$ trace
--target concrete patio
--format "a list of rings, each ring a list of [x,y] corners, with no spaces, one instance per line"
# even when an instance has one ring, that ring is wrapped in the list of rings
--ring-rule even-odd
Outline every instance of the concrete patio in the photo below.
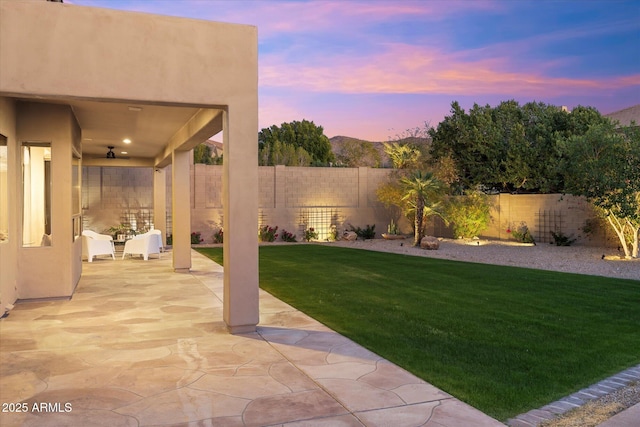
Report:
[[[222,267],[192,250],[193,267],[190,274],[173,273],[170,252],[157,259],[103,259],[83,264],[83,275],[73,299],[19,304],[0,323],[0,395],[3,405],[0,420],[1,426],[272,426],[500,426],[504,425],[383,359],[264,292],[260,294],[260,323],[257,333],[230,336],[222,320]]]

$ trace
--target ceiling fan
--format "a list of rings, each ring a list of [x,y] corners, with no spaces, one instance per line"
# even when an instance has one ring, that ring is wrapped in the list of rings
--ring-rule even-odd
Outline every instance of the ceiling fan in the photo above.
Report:
[[[115,149],[115,146],[107,146],[108,150],[104,158],[109,159],[121,159],[127,160],[131,157],[119,155],[117,157],[116,154],[113,150]]]

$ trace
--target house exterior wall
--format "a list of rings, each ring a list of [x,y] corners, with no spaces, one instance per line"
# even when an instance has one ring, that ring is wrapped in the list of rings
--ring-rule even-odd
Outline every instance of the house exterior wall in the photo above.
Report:
[[[82,187],[82,200],[84,229],[89,229],[101,233],[108,228],[124,223],[130,223],[136,229],[150,228],[153,224],[153,194],[150,190],[153,186],[153,168],[99,167],[83,167],[83,182],[87,183]]]
[[[165,16],[62,4],[10,0],[1,2],[2,27],[0,41],[3,64],[12,64],[3,68],[0,89],[5,93],[25,94],[25,82],[28,82],[28,93],[55,96],[79,95],[83,98],[175,103],[210,106],[213,100],[224,106],[254,101],[257,91],[246,83],[254,81],[257,88],[257,48],[255,27]]]
[[[18,297],[17,292],[17,259],[19,240],[18,226],[15,207],[18,203],[15,188],[17,188],[18,172],[16,171],[18,147],[16,135],[15,103],[11,98],[0,97],[0,133],[7,138],[7,199],[0,201],[1,210],[0,215],[7,215],[7,240],[0,242],[0,316],[4,314],[7,306],[15,302]]]
[[[232,332],[253,331],[258,320],[258,269],[257,236],[246,225],[257,222],[257,162],[258,102],[257,31],[256,27],[47,2],[0,0],[0,96],[11,98],[36,98],[42,102],[64,105],[65,98],[126,104],[130,102],[144,104],[196,107],[199,111],[156,153],[150,153],[154,158],[153,166],[165,168],[175,158],[222,129],[225,148],[223,199],[228,210],[224,227],[232,231],[233,246],[225,242],[225,287],[224,318]],[[79,271],[77,267],[64,273],[70,280],[52,296],[46,269],[54,269],[54,259],[63,256],[75,263],[79,254],[69,237],[68,243],[48,251],[47,256],[34,257],[35,252],[24,255],[28,261],[16,271],[19,297],[68,296],[74,285],[72,277]],[[174,269],[177,255],[182,260],[191,253],[189,245],[182,236],[174,242]],[[71,181],[72,163],[69,155],[68,176],[61,171],[54,177],[58,182]],[[28,131],[36,130],[35,124],[25,125],[31,119],[25,115],[21,129],[29,139]],[[182,227],[191,220],[187,217],[173,217],[173,224]],[[12,260],[3,247],[1,255],[3,265]],[[40,272],[23,273],[23,268],[33,269],[34,264],[40,267]],[[70,136],[66,143],[68,152],[75,143]],[[55,203],[71,206],[71,200],[62,199]],[[54,230],[56,242],[60,241],[60,230]],[[189,268],[190,263],[182,263],[177,269]],[[14,214],[12,222],[19,225],[19,219]],[[172,190],[189,192],[185,187]],[[18,113],[15,121],[23,120]]]
[[[51,184],[53,196],[51,202],[51,246],[25,247],[19,245],[17,262],[18,272],[17,283],[19,299],[27,299],[71,296],[81,275],[81,265],[82,240],[74,236],[72,218],[76,212],[73,207],[72,184],[72,146],[79,144],[80,136],[79,127],[69,106],[34,102],[17,102],[16,115],[16,149],[23,142],[51,142]],[[15,217],[21,218],[22,206],[22,192],[18,191],[18,202],[13,208]],[[21,172],[19,161],[14,164],[16,174]]]

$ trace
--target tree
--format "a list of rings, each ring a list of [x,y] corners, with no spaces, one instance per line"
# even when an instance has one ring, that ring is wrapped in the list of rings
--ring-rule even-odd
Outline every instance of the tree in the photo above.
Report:
[[[214,160],[211,154],[211,148],[204,143],[201,143],[194,148],[194,164],[205,164],[209,165],[214,164]]]
[[[377,150],[372,142],[350,138],[346,138],[337,151],[336,158],[338,163],[347,167],[362,167],[366,166],[371,167],[379,167],[381,163],[381,159],[380,152]]]
[[[414,245],[418,246],[424,236],[424,218],[433,215],[441,215],[440,208],[440,202],[443,192],[443,184],[433,176],[430,172],[415,171],[409,175],[404,177],[400,181],[403,194],[403,200],[408,202],[409,206],[414,210],[415,217],[414,234]]]
[[[415,169],[419,167],[422,159],[422,153],[420,149],[413,144],[393,142],[391,143],[383,143],[385,152],[389,158],[394,169],[399,169],[403,170],[410,169]]]
[[[467,114],[456,101],[452,103],[451,112],[436,128],[429,131],[432,139],[430,164],[446,161],[456,168],[457,174],[449,175],[458,179],[452,183],[460,195],[466,190],[480,187],[485,190],[516,192],[557,192],[563,189],[562,152],[559,141],[574,135],[583,135],[590,126],[601,123],[605,120],[598,111],[590,107],[576,107],[570,113],[559,107],[540,103],[528,103],[521,107],[515,100],[501,102],[497,107],[474,105]]]
[[[274,125],[269,128],[265,128],[260,131],[258,135],[259,153],[259,164],[266,165],[285,164],[283,159],[288,159],[305,157],[299,148],[303,149],[311,158],[310,165],[321,166],[329,165],[334,159],[329,140],[324,134],[322,126],[316,126],[312,121],[302,120],[289,123],[282,123],[280,127]],[[291,148],[293,148],[293,152],[298,154],[291,154]],[[274,151],[277,157],[274,160]]]
[[[559,165],[562,159],[562,153],[557,143],[558,138],[567,137],[569,130],[569,122],[571,114],[561,108],[543,103],[529,102],[522,107],[522,116],[525,133],[525,141],[526,145],[518,155],[517,160],[527,172],[527,180],[523,187],[527,189],[535,189],[543,193],[556,193],[561,191],[563,187],[563,175]],[[514,162],[510,167],[519,168],[518,164]],[[518,150],[517,146],[514,150]]]
[[[602,212],[617,236],[627,258],[638,258],[640,223],[640,128],[633,123],[629,126],[616,129],[615,124],[606,120],[589,126],[583,135],[571,135],[563,141],[566,157],[565,168],[565,191],[571,194],[584,196]]]

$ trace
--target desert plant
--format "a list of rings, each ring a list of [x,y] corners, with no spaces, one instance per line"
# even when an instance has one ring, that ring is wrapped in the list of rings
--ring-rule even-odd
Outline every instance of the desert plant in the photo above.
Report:
[[[412,209],[415,215],[414,224],[414,245],[418,246],[421,240],[424,236],[424,218],[434,215],[442,216],[440,203],[444,189],[444,185],[430,172],[415,171],[411,175],[401,178],[400,182],[403,190],[403,200],[407,202]]]
[[[376,224],[372,225],[367,224],[365,229],[363,229],[359,227],[354,227],[354,226],[350,224],[350,227],[351,231],[355,232],[358,237],[364,239],[362,240],[373,239],[375,238],[375,225]]]
[[[560,231],[557,232],[551,231],[550,232],[553,238],[554,242],[556,246],[569,246],[574,243],[577,239],[570,238],[573,236],[567,236],[563,233]]]
[[[399,234],[397,224],[391,218],[391,221],[387,228],[387,233],[391,235],[395,235]]]
[[[510,231],[515,240],[522,243],[535,243],[535,242],[526,223],[522,222],[517,228],[517,229]]]

